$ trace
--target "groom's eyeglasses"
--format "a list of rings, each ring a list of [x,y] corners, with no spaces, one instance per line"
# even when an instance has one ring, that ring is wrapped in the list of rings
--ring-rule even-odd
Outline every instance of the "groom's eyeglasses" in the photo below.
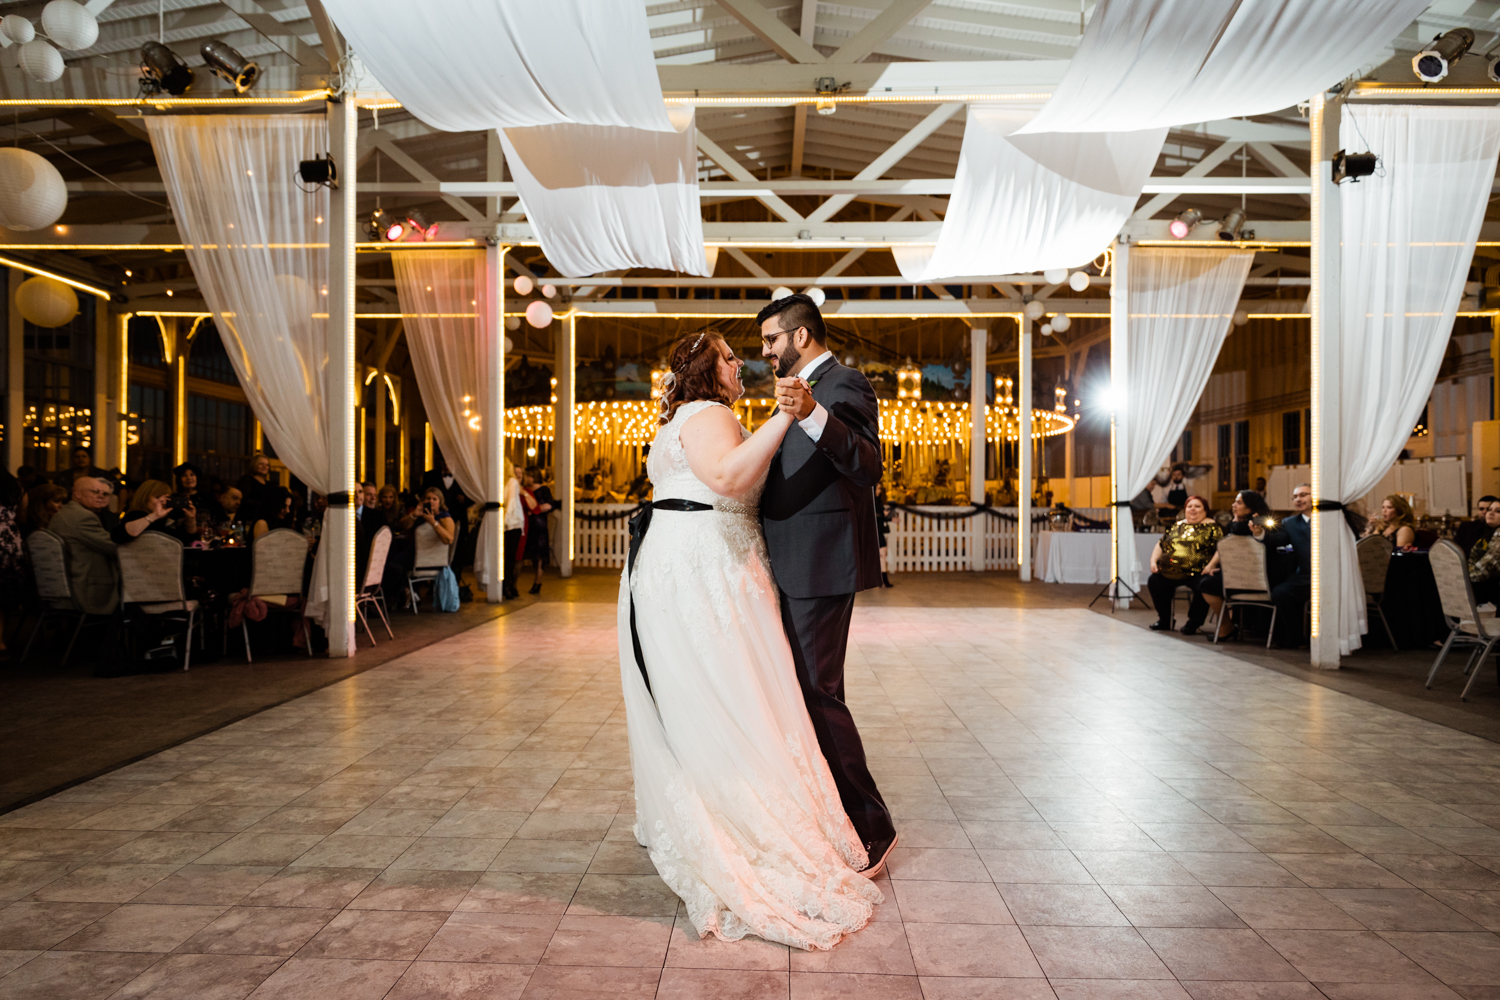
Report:
[[[762,337],[763,343],[768,347],[773,347],[779,339],[783,336],[796,333],[799,330],[804,328],[799,327],[789,330],[780,330],[774,336],[768,337]]]

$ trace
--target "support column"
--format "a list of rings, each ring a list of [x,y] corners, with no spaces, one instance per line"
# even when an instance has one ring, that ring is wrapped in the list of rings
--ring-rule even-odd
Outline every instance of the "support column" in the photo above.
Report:
[[[484,336],[487,349],[485,356],[487,367],[482,384],[484,440],[487,480],[484,485],[485,494],[495,506],[487,510],[483,517],[493,520],[486,561],[492,568],[486,582],[486,598],[491,604],[502,601],[504,561],[504,486],[507,479],[505,443],[504,378],[506,360],[504,318],[505,302],[504,261],[507,248],[496,243],[486,246]]]
[[[104,301],[95,301],[94,367],[93,404],[91,410],[91,440],[93,464],[101,468],[110,468],[110,431],[115,422],[112,418],[110,383],[113,370],[110,347],[110,318],[108,304]]]
[[[987,414],[987,397],[989,378],[987,367],[987,354],[989,330],[987,325],[971,328],[970,395],[969,500],[975,504],[985,503],[985,473],[988,423]],[[985,534],[989,515],[980,514],[970,519],[971,529],[971,571],[984,572],[986,560]]]
[[[357,161],[357,109],[351,100],[327,104],[330,145],[341,168],[338,186],[331,193],[329,232],[327,357],[329,361],[326,408],[329,430],[329,464],[327,475],[330,502],[321,544],[327,547],[326,564],[329,576],[328,627],[329,657],[350,657],[354,652],[354,590],[355,578],[354,513],[350,492],[355,489],[356,409],[359,401],[355,357],[355,250],[356,244],[355,165]]]
[[[555,555],[561,576],[571,577],[574,554],[575,528],[575,471],[574,416],[576,349],[576,315],[570,312],[555,331],[554,441],[553,448],[554,496],[561,518],[558,551]]]
[[[129,326],[133,313],[124,313],[116,317],[118,328],[116,347],[118,351],[117,361],[115,399],[111,437],[113,466],[127,472],[129,428]]]
[[[1032,397],[1032,319],[1023,313],[1018,316],[1018,349],[1019,371],[1016,401],[1018,409],[1018,466],[1017,551],[1019,578],[1021,582],[1031,581],[1031,550],[1032,530],[1031,521],[1034,468]]]
[[[1130,244],[1118,239],[1113,248],[1113,280],[1111,292],[1110,376],[1111,422],[1110,456],[1111,548],[1111,594],[1114,608],[1122,610],[1130,606],[1129,592],[1121,585],[1134,563],[1134,530],[1128,496],[1124,495],[1124,471],[1119,443],[1124,438],[1129,414],[1127,406],[1129,323],[1128,301]]]
[[[172,462],[174,466],[187,461],[187,418],[186,367],[189,338],[180,319],[175,317],[157,318],[164,335],[165,356],[168,363],[168,408],[172,446]]]
[[[386,472],[387,456],[387,437],[389,424],[388,403],[388,388],[385,380],[387,376],[383,370],[377,369],[375,382],[377,389],[376,398],[374,471],[365,477],[379,486],[385,485],[387,478]]]
[[[1315,502],[1342,498],[1340,441],[1338,423],[1341,389],[1340,340],[1341,216],[1337,186],[1332,179],[1332,157],[1339,146],[1340,101],[1320,93],[1311,98],[1310,117],[1312,189],[1309,311],[1311,316],[1311,485]],[[1345,530],[1342,511],[1332,510],[1311,513],[1311,664],[1322,669],[1339,669],[1340,569],[1338,533]]]
[[[398,491],[410,489],[409,448],[409,429],[412,411],[406,401],[404,386],[399,379],[394,379],[396,388],[396,422],[398,429]]]
[[[8,269],[8,310],[6,382],[6,407],[4,427],[7,470],[13,471],[23,463],[24,445],[24,352],[23,348],[24,322],[15,303],[16,292],[24,277],[23,273],[15,269]]]

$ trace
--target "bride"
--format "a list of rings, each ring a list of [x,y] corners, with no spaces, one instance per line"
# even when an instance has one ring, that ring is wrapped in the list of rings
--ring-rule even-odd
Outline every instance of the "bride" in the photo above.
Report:
[[[671,350],[662,417],[647,464],[657,503],[642,515],[650,526],[622,579],[619,606],[621,669],[635,787],[637,840],[645,847],[662,878],[683,900],[698,935],[737,940],[749,934],[804,949],[826,950],[867,923],[882,893],[857,871],[867,863],[866,851],[846,815],[808,716],[782,623],[758,516],[758,503],[769,465],[793,418],[778,411],[752,435],[741,426],[729,405],[743,395],[742,362],[719,334],[709,331],[681,339]]]

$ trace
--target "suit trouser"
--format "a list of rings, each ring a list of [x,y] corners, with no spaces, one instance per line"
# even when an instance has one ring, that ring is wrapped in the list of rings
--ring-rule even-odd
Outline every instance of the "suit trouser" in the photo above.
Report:
[[[869,772],[860,736],[844,699],[844,665],[855,594],[810,598],[794,598],[780,591],[780,608],[810,719],[847,814],[857,833],[866,844],[891,836],[895,832],[890,814]]]
[[[1276,620],[1273,640],[1282,647],[1294,648],[1306,645],[1307,639],[1304,630],[1304,616],[1311,589],[1310,578],[1298,574],[1280,582],[1270,589],[1270,597],[1276,609]]]
[[[518,572],[518,551],[523,533],[522,529],[505,529],[504,536],[504,554],[503,559],[504,589],[510,593],[517,592]]]

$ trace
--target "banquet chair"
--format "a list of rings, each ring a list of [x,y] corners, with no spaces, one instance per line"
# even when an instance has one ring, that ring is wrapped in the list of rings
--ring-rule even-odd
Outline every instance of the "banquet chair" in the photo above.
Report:
[[[1467,567],[1467,561],[1462,549],[1450,540],[1441,539],[1430,548],[1430,562],[1445,617],[1451,621],[1451,630],[1431,669],[1425,687],[1430,689],[1437,673],[1449,651],[1459,645],[1473,648],[1463,673],[1469,678],[1460,696],[1464,701],[1478,674],[1478,668],[1500,640],[1500,620],[1492,616],[1484,617],[1479,615]]]
[[[416,550],[413,568],[408,575],[408,588],[411,611],[415,614],[419,613],[416,585],[425,582],[431,585],[443,568],[450,564],[453,546],[443,543],[432,525],[422,522],[417,525],[414,532]],[[455,532],[455,544],[458,537]]]
[[[43,632],[49,618],[78,618],[60,665],[65,666],[78,637],[89,616],[80,609],[73,596],[66,558],[66,542],[59,536],[45,528],[32,533],[26,542],[42,612],[21,656],[21,662],[25,662],[38,635]],[[105,624],[106,617],[90,624]]]
[[[278,606],[285,609],[291,597],[302,597],[303,580],[308,550],[308,541],[301,533],[291,529],[282,528],[270,531],[256,540],[251,547],[252,577],[248,596],[260,600],[269,606]],[[248,621],[241,621],[247,663],[252,661]],[[312,646],[306,618],[304,614],[301,621],[307,655],[312,656]]]
[[[1392,541],[1378,534],[1360,538],[1356,544],[1356,553],[1366,596],[1367,610],[1373,609],[1383,626],[1393,650],[1399,649],[1392,630],[1383,610],[1382,603],[1386,576],[1392,556],[1393,546]]]
[[[1224,599],[1219,618],[1237,606],[1270,608],[1271,620],[1268,628],[1266,644],[1269,649],[1274,633],[1276,608],[1271,599],[1264,544],[1250,536],[1229,535],[1222,539],[1218,544]],[[1219,640],[1217,618],[1212,641],[1217,644]]]
[[[395,638],[390,626],[382,584],[383,573],[392,541],[392,533],[389,527],[381,527],[371,541],[363,583],[356,600],[356,611],[374,646],[376,642],[364,609],[367,604],[380,615],[390,637]]]
[[[122,606],[130,606],[147,615],[181,619],[186,622],[187,632],[184,641],[183,671],[190,669],[192,639],[194,624],[198,626],[200,650],[204,642],[203,620],[198,617],[199,601],[186,597],[183,579],[183,543],[162,532],[146,531],[129,543],[118,546],[117,557],[119,562]]]

